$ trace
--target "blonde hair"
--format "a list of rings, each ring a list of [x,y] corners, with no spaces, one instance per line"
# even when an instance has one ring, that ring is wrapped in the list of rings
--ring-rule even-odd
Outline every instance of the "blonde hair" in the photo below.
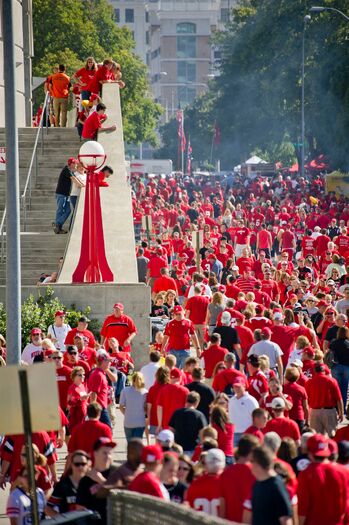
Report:
[[[75,366],[77,367],[74,367],[71,373],[71,379],[74,380],[77,375],[82,372],[85,376],[85,372],[84,368],[80,366]]]
[[[45,467],[47,463],[47,461],[46,457],[42,454],[41,454],[37,445],[33,443],[32,446],[33,453],[34,457],[34,464],[41,467]],[[24,449],[26,453],[26,450],[24,446],[23,446],[22,450]]]
[[[296,346],[298,349],[302,349],[310,345],[310,343],[307,337],[303,336],[299,336],[296,340]]]
[[[51,350],[56,351],[57,349],[51,339],[47,338],[46,338],[42,340],[41,346]]]
[[[259,356],[260,366],[261,371],[269,370],[270,368],[270,361],[268,356],[263,354]]]
[[[132,386],[137,390],[141,390],[145,387],[145,383],[143,374],[140,372],[135,372],[132,377]]]
[[[219,304],[219,305],[223,304],[223,294],[220,292],[215,292],[212,297],[212,304]]]

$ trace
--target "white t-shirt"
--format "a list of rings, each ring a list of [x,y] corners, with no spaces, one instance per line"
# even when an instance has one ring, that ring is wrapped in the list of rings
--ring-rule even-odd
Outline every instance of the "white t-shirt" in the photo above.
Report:
[[[20,488],[15,488],[10,494],[7,501],[7,505],[6,514],[8,518],[16,518],[18,525],[32,525],[31,508],[31,501],[28,495]],[[39,517],[43,516],[45,505],[45,499],[44,492],[39,488],[36,489],[37,497]]]
[[[41,346],[34,345],[33,343],[28,343],[24,349],[22,353],[21,360],[28,364],[32,364],[35,356],[39,355],[43,353],[43,350]]]
[[[49,326],[48,331],[48,335],[57,340],[58,341],[54,343],[56,347],[56,348],[63,352],[66,350],[64,342],[66,338],[67,334],[71,329],[71,328],[68,324],[64,324],[60,327],[58,327],[53,324]]]
[[[143,366],[140,371],[143,374],[145,383],[145,387],[148,391],[152,385],[153,387],[153,385],[155,381],[155,375],[160,365],[159,362],[155,363],[151,362],[146,365]]]
[[[294,348],[291,352],[289,356],[287,366],[290,366],[295,360],[299,360],[301,361],[303,350],[301,349]]]
[[[82,184],[86,185],[86,180],[87,176],[85,173],[81,174],[81,173],[77,171],[73,173],[76,179],[77,178]],[[80,193],[81,189],[82,188],[78,187],[73,181],[70,195],[73,196],[78,196]]]
[[[243,433],[248,427],[252,425],[252,411],[259,407],[257,400],[252,396],[246,392],[243,396],[238,399],[235,395],[229,399],[229,406],[228,410],[229,416],[230,421],[235,425],[235,432],[239,433]]]
[[[270,363],[270,367],[274,369],[277,364],[278,357],[282,356],[283,352],[278,344],[269,340],[263,340],[265,341],[260,341],[252,345],[248,353],[248,356],[255,354],[259,356],[264,355],[268,355]]]
[[[211,289],[207,284],[199,283],[202,284],[205,288],[204,296],[205,295],[209,297],[212,297],[212,293]],[[187,298],[190,298],[194,296],[195,294],[195,290],[194,292],[195,285],[191,285],[188,292]]]

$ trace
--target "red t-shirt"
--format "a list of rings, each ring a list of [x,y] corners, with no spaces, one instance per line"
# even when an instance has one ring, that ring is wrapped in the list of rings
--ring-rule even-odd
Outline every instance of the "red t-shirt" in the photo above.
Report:
[[[282,248],[283,250],[288,249],[293,249],[293,245],[295,238],[294,233],[290,231],[286,230],[282,235]]]
[[[110,70],[108,70],[105,66],[101,66],[96,72],[95,74],[88,84],[84,89],[92,93],[98,94],[100,93],[101,85],[100,81],[114,80],[114,73]]]
[[[195,333],[193,322],[187,319],[182,319],[180,322],[174,319],[165,326],[164,335],[167,335],[169,338],[167,347],[168,351],[171,350],[186,350],[190,349],[190,335]]]
[[[67,405],[67,396],[70,385],[71,387],[72,381],[71,376],[72,368],[64,365],[60,368],[56,368],[56,377],[58,388],[59,398],[59,402],[62,409],[66,409]]]
[[[105,372],[100,368],[94,368],[91,372],[88,379],[88,388],[89,392],[93,392],[97,394],[97,401],[103,408],[107,408],[108,402],[108,383]]]
[[[104,119],[104,115],[101,115],[96,112],[98,111],[93,111],[87,118],[83,125],[82,136],[83,139],[89,139],[93,140],[96,136],[96,132],[101,128],[102,120]]]
[[[305,418],[304,410],[303,406],[303,402],[307,400],[308,396],[304,387],[295,382],[293,383],[285,383],[283,390],[284,394],[286,394],[292,399],[293,405],[289,412],[289,417],[294,420],[304,420]]]
[[[165,385],[156,382],[149,390],[147,396],[146,402],[151,405],[150,416],[150,420],[149,424],[153,426],[157,426],[158,424],[157,413],[157,402],[160,392],[164,387]]]
[[[218,448],[222,450],[226,456],[233,456],[234,452],[234,424],[228,422],[225,426],[225,431],[213,423],[212,426],[217,432],[218,436],[217,438],[218,444]]]
[[[264,439],[264,435],[262,431],[257,428],[256,426],[252,425],[251,426],[247,428],[244,432],[244,434],[249,434],[253,435],[259,439],[260,443],[263,443]]]
[[[177,290],[176,283],[174,279],[168,276],[162,276],[158,278],[157,278],[155,282],[154,281],[153,291],[154,293],[158,293],[162,291],[172,290],[176,291]]]
[[[217,392],[224,392],[225,388],[229,385],[231,385],[236,377],[241,377],[245,380],[246,388],[248,387],[246,377],[243,373],[239,371],[234,368],[224,370],[220,371],[213,379],[212,388]]]
[[[212,345],[203,352],[201,356],[204,360],[205,376],[207,378],[211,378],[215,367],[217,363],[224,360],[224,356],[228,353],[228,349],[216,345]]]
[[[300,439],[300,433],[299,428],[296,422],[288,418],[284,417],[277,417],[279,418],[274,418],[268,421],[267,425],[264,429],[264,433],[273,431],[277,433],[282,439],[285,437],[289,437],[296,441]]]
[[[338,443],[338,442],[343,441],[349,441],[349,425],[345,425],[347,426],[338,429],[333,439]]]
[[[85,85],[80,87],[81,90],[86,90],[86,88],[90,81],[94,78],[96,71],[94,70],[87,70],[85,67],[80,69],[74,74],[79,78],[81,83]]]
[[[147,472],[142,472],[135,477],[128,486],[128,490],[164,499],[164,495],[162,491],[160,481],[158,477],[154,473],[146,471]]]
[[[253,486],[255,482],[255,478],[252,472],[250,463],[241,464],[237,463],[226,468],[219,479],[220,496],[225,500],[225,519],[235,522],[240,523],[242,522],[243,513],[245,509],[250,510],[253,508],[251,503]]]
[[[219,516],[220,498],[220,476],[216,474],[205,473],[194,480],[187,490],[185,499],[189,503],[190,507],[198,511],[201,511],[212,516]]]
[[[76,450],[83,450],[87,452],[93,458],[93,447],[97,440],[101,437],[106,437],[112,440],[112,432],[111,428],[107,425],[103,423],[98,420],[87,420],[73,428],[71,436],[68,442],[68,450],[70,454]]]
[[[167,261],[165,257],[157,256],[155,256],[150,259],[148,263],[147,268],[149,270],[149,274],[151,278],[158,278],[161,276],[160,272],[161,268],[168,267],[168,265]]]
[[[192,321],[194,325],[200,325],[205,324],[205,321],[207,312],[207,308],[210,301],[209,297],[201,295],[195,295],[188,299],[186,304],[185,309],[190,311],[189,317],[190,321]]]
[[[240,227],[242,228],[237,228],[235,231],[235,236],[236,244],[240,244],[244,245],[248,243],[248,241],[250,233],[249,229],[246,227]]]
[[[305,385],[305,389],[308,395],[309,403],[309,407],[314,409],[327,408],[332,408],[336,407],[338,402],[341,398],[339,387],[337,381],[324,373],[314,373],[314,374]]]
[[[63,358],[63,364],[71,368],[73,368],[79,366],[83,368],[85,372],[85,377],[87,377],[88,373],[89,373],[91,368],[88,363],[84,360],[83,359],[79,359],[75,364],[69,364],[67,357],[68,353],[66,352],[65,351]]]
[[[259,370],[252,375],[248,378],[248,390],[249,394],[253,396],[258,402],[264,394],[268,392],[268,382],[263,372]]]
[[[134,364],[133,360],[131,357],[129,352],[125,352],[119,351],[121,352],[115,352],[110,354],[111,359],[112,359],[110,364],[120,371],[127,375],[129,371],[130,365]]]
[[[129,316],[123,314],[117,318],[114,314],[107,316],[104,322],[100,333],[106,340],[105,344],[105,348],[108,349],[109,348],[108,339],[114,337],[118,340],[119,344],[123,349],[125,351],[130,351],[132,347],[128,346],[124,346],[124,341],[133,333],[137,333],[137,329],[133,321]]]
[[[279,289],[277,284],[275,280],[269,279],[270,280],[263,279],[262,282],[262,291],[268,294],[271,299],[274,301],[279,293]]]
[[[279,345],[283,353],[282,358],[283,366],[286,367],[289,357],[290,353],[293,349],[294,344],[299,334],[299,327],[293,327],[281,325],[273,325],[271,328],[272,333],[271,340]]]
[[[348,475],[343,466],[333,463],[311,463],[307,468],[299,473],[298,482],[298,515],[306,517],[305,525],[342,525],[347,522],[344,517],[348,509],[349,494]]]
[[[77,328],[74,328],[68,332],[66,338],[64,342],[65,345],[74,345],[74,338],[77,334],[82,336],[84,340],[86,345],[92,348],[94,348],[95,344],[95,340],[94,336],[91,331],[87,330],[82,331]]]
[[[189,392],[187,388],[181,385],[177,384],[167,384],[161,389],[157,399],[157,405],[162,407],[162,422],[161,426],[163,429],[168,427],[169,422],[173,414],[176,410],[184,407],[186,402],[186,398]]]

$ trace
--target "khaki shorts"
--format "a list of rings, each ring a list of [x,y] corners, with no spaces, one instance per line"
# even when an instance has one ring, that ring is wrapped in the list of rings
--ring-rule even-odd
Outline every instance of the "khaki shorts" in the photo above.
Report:
[[[327,434],[331,439],[335,434],[338,422],[337,419],[337,412],[336,408],[326,409],[322,408],[320,409],[311,409],[310,416],[310,426],[319,433],[323,434]]]

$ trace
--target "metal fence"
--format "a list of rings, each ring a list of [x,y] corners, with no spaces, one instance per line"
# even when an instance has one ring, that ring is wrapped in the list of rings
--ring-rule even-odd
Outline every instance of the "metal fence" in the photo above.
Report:
[[[124,491],[114,491],[108,500],[108,525],[178,525],[182,524],[189,525],[233,525],[235,523],[218,518],[213,517],[201,512],[194,511],[182,505],[165,501],[155,497],[147,496],[132,492]]]

